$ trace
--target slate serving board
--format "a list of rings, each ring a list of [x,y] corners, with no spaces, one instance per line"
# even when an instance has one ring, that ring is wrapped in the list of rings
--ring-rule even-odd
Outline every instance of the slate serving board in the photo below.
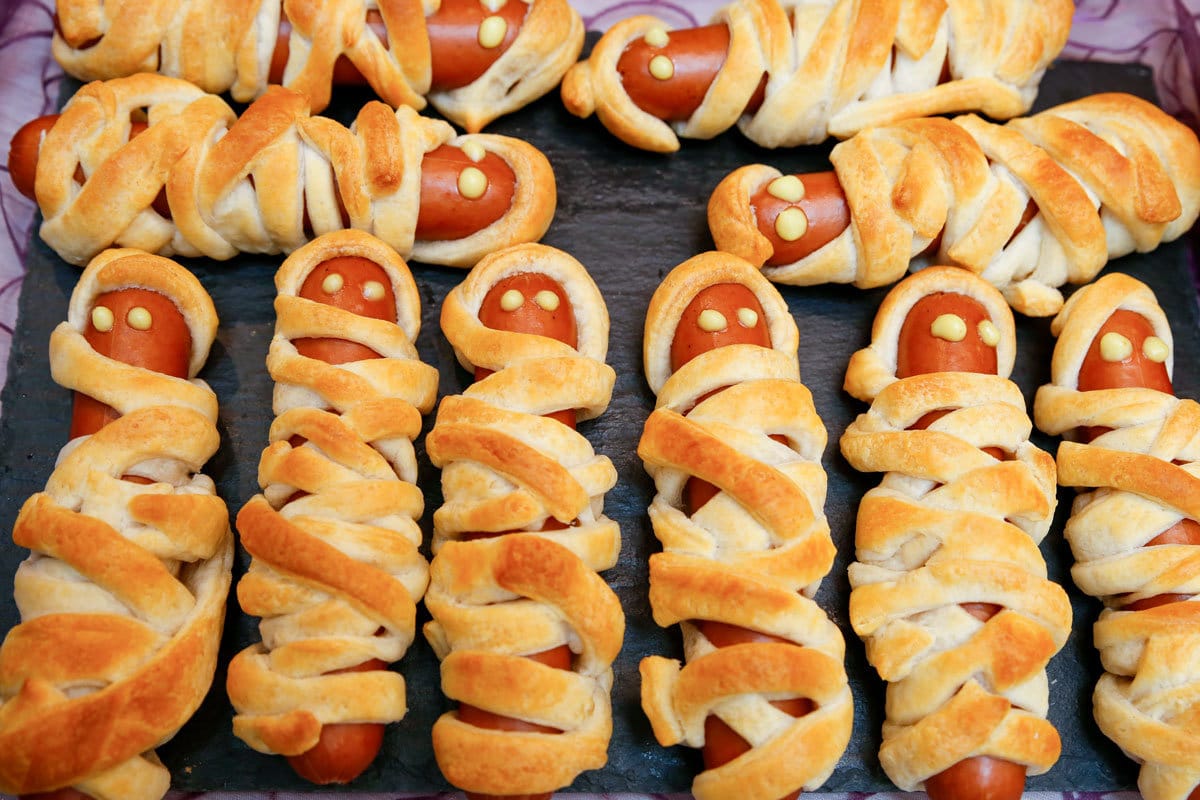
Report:
[[[705,221],[706,202],[715,183],[737,166],[758,161],[796,172],[827,170],[829,145],[781,151],[761,150],[733,131],[709,142],[687,141],[675,156],[656,156],[624,147],[593,120],[573,119],[553,94],[492,126],[490,131],[527,138],[548,155],[558,179],[558,214],[544,242],[570,252],[589,268],[606,299],[612,320],[609,361],[619,376],[608,413],[580,429],[616,466],[621,480],[606,500],[606,512],[623,527],[621,562],[605,576],[621,599],[627,618],[626,642],[615,666],[614,731],[607,768],[580,776],[569,792],[687,792],[701,762],[696,750],[658,747],[640,708],[638,662],[649,653],[681,657],[679,633],[655,626],[647,601],[647,558],[658,549],[645,513],[654,491],[636,456],[636,443],[654,400],[642,377],[641,342],[645,311],[655,286],[673,266],[713,245]],[[868,343],[870,323],[886,289],[865,292],[842,286],[780,287],[799,325],[801,373],[830,434],[823,463],[829,474],[827,512],[839,557],[816,598],[843,630],[856,713],[853,739],[824,791],[868,791],[892,789],[877,760],[883,711],[883,689],[849,624],[847,567],[853,556],[854,517],[859,499],[879,478],[854,472],[838,453],[837,438],[864,406],[840,390],[850,353]],[[0,631],[19,622],[11,596],[13,572],[27,553],[8,536],[21,502],[43,487],[67,433],[72,398],[49,377],[47,345],[51,329],[63,319],[77,272],[39,241],[30,248],[0,425]],[[202,374],[220,397],[222,447],[207,469],[233,514],[256,490],[257,463],[271,420],[271,382],[263,364],[274,323],[272,275],[283,258],[253,256],[225,263],[185,260],[212,295],[222,322],[217,342]],[[1074,633],[1050,665],[1051,719],[1063,737],[1063,757],[1047,775],[1029,779],[1029,790],[1114,790],[1133,787],[1136,769],[1095,727],[1089,698],[1100,669],[1090,632],[1100,604],[1081,594],[1069,580],[1070,553],[1061,536],[1072,494],[1061,492],[1057,521],[1043,545],[1051,577],[1066,586],[1074,605]],[[257,639],[257,620],[243,615],[231,597],[218,672],[208,698],[193,719],[158,752],[172,772],[176,788],[190,790],[315,790],[293,774],[281,758],[256,754],[231,734],[232,710],[224,692],[225,667],[233,654]],[[396,667],[407,679],[409,714],[387,730],[381,755],[350,790],[433,791],[449,788],[435,765],[429,735],[432,722],[449,707],[438,689],[438,664],[421,636]],[[1133,274],[1153,287],[1173,323],[1177,350],[1175,387],[1181,396],[1200,397],[1200,322],[1185,242],[1175,242],[1150,254],[1125,257],[1107,268]],[[1154,99],[1150,72],[1143,67],[1063,62],[1050,69],[1042,85],[1037,109],[1100,91],[1125,91]],[[469,382],[437,326],[440,303],[466,272],[413,263],[424,309],[419,354],[441,370],[440,396],[460,392]],[[1048,320],[1018,319],[1018,361],[1014,376],[1031,404],[1036,387],[1047,379],[1052,342]],[[423,434],[417,445],[427,510],[422,524],[429,542],[431,512],[442,503],[438,475],[423,451]],[[348,123],[369,95],[352,90],[341,94],[327,114]],[[234,579],[244,573],[249,557],[239,551]],[[1036,443],[1052,452],[1056,443],[1035,433]]]

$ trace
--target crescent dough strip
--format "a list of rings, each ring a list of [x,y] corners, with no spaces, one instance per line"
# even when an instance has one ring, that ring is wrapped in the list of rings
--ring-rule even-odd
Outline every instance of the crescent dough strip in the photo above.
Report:
[[[1058,340],[1051,363],[1052,382],[1039,388],[1035,401],[1036,425],[1047,434],[1073,436],[1076,428],[1097,427],[1111,429],[1086,444],[1063,442],[1058,450],[1059,483],[1081,488],[1064,531],[1077,561],[1071,572],[1081,590],[1106,602],[1092,633],[1105,670],[1094,691],[1094,713],[1100,728],[1140,765],[1139,788],[1147,800],[1185,800],[1200,784],[1200,601],[1200,547],[1184,544],[1144,545],[1183,519],[1200,520],[1200,403],[1140,387],[1078,391],[1079,371],[1093,339],[1112,313],[1120,309],[1136,312],[1150,322],[1155,335],[1168,345],[1167,373],[1173,369],[1172,337],[1168,321],[1149,287],[1124,274],[1112,273],[1073,294],[1051,327]],[[1120,610],[1123,605],[1164,594],[1192,595],[1191,599],[1136,611]]]
[[[98,800],[157,800],[167,792],[171,777],[152,750],[173,736],[199,706],[213,680],[231,576],[233,544],[225,505],[200,469],[218,448],[216,396],[196,374],[204,364],[217,330],[218,318],[209,296],[190,273],[166,259],[131,250],[109,250],[96,257],[83,272],[71,296],[68,317],[51,335],[50,360],[55,382],[111,405],[122,415],[90,436],[78,437],[65,446],[44,491],[26,500],[13,527],[14,542],[33,551],[14,577],[14,597],[22,619],[0,646],[0,792],[25,795],[71,786]],[[92,308],[99,295],[132,286],[164,294],[179,307],[192,337],[187,380],[122,363],[96,353],[84,338]],[[132,473],[152,480],[147,485],[121,479]]]
[[[699,800],[734,797],[776,800],[798,789],[815,790],[829,777],[849,741],[854,710],[845,672],[843,635],[812,599],[836,554],[823,510],[827,478],[819,463],[827,437],[807,389],[800,383],[797,353],[799,334],[785,302],[753,266],[725,253],[704,253],[677,266],[654,293],[647,315],[643,353],[647,380],[659,399],[646,423],[638,451],[658,489],[648,514],[664,550],[650,559],[650,601],[659,626],[682,625],[686,664],[653,655],[641,661],[642,703],[660,745],[705,746],[705,718],[716,715],[752,746],[746,754],[697,776],[691,790]],[[739,283],[752,290],[763,308],[772,348],[729,344],[699,355],[672,374],[670,352],[682,314],[699,291],[713,284]],[[696,621],[727,623],[782,639],[782,643],[758,642],[719,648],[706,638]],[[720,487],[718,494],[690,517],[683,510],[683,488],[693,475]],[[796,718],[770,705],[772,700],[807,697],[817,708]],[[772,440],[773,435],[787,436],[787,445]]]
[[[1000,289],[1016,311],[1033,316],[1050,316],[1061,308],[1063,283],[1088,283],[1109,260],[1135,251],[1146,252],[1189,231],[1200,212],[1200,145],[1194,132],[1150,103],[1130,95],[1113,93],[1091,96],[997,126],[971,114],[954,119],[912,120],[866,131],[834,147],[830,157],[849,204],[850,224],[836,239],[792,264],[763,266],[764,275],[776,282],[802,286],[836,281],[867,289],[898,281],[912,265],[951,264],[968,268]],[[716,246],[763,265],[774,251],[759,229],[749,198],[783,173],[766,165],[749,165],[728,174],[710,197],[709,220]],[[1037,213],[1024,225],[1023,215],[1032,202]]]
[[[443,115],[474,133],[496,118],[519,109],[554,88],[581,51],[584,37],[583,21],[566,0],[531,0],[518,36],[500,58],[478,79],[457,90],[430,92],[432,71],[429,34],[424,20],[440,6],[437,0],[121,0],[64,0],[57,4],[57,28],[52,43],[53,54],[65,71],[82,80],[107,80],[144,71],[183,79],[213,94],[229,92],[237,102],[250,102],[268,91],[268,74],[282,16],[292,25],[282,85],[307,95],[317,113],[329,104],[336,62],[344,56],[388,105],[424,109],[427,98]],[[388,35],[383,41],[367,23],[368,12],[379,10]]]
[[[353,722],[386,723],[400,720],[407,710],[403,677],[383,669],[327,675],[375,659],[390,663],[401,659],[415,636],[416,605],[428,583],[428,566],[420,551],[423,498],[416,486],[417,466],[412,443],[436,398],[438,370],[420,361],[413,344],[420,325],[420,296],[407,266],[387,245],[360,231],[344,231],[319,238],[289,256],[277,273],[276,326],[266,364],[276,383],[270,441],[258,465],[263,493],[250,500],[237,515],[240,540],[253,559],[237,590],[242,610],[260,618],[261,641],[236,654],[229,667],[227,689],[235,710],[234,733],[259,752],[296,755],[313,748],[326,724]],[[340,256],[358,256],[377,263],[387,275],[396,299],[396,323],[374,319],[298,296],[312,269]],[[299,354],[293,340],[308,337],[344,339],[371,348],[381,357],[334,365]]]
[[[872,406],[851,424],[840,440],[842,454],[859,471],[885,473],[879,486],[865,493],[858,511],[855,563],[849,567],[851,623],[866,645],[868,658],[889,687],[880,760],[890,779],[904,791],[918,790],[926,779],[973,756],[990,756],[1026,766],[1030,775],[1045,773],[1058,759],[1061,739],[1046,718],[1048,707],[1047,662],[1066,643],[1072,612],[1064,589],[1048,580],[1038,545],[1050,527],[1056,504],[1054,459],[1028,442],[1031,427],[1019,388],[1008,379],[1015,356],[1013,316],[997,291],[968,272],[953,268],[929,268],[905,279],[887,295],[873,324],[871,346],[853,354],[845,377],[845,390]],[[899,333],[910,310],[923,296],[939,292],[963,294],[978,300],[999,332],[996,375],[944,371],[896,379]],[[1003,610],[983,623],[961,607],[962,602],[1000,605]],[[924,430],[908,430],[928,412],[952,409]],[[998,447],[1013,457],[999,461],[982,448]]]
[[[113,242],[165,255],[204,256],[225,261],[240,252],[267,253],[291,252],[315,236],[346,227],[339,209],[339,198],[353,227],[375,234],[404,257],[435,264],[470,266],[484,254],[505,245],[539,239],[551,223],[556,203],[554,174],[542,153],[522,140],[487,134],[456,135],[447,122],[424,118],[406,106],[393,111],[380,102],[367,103],[349,129],[327,118],[312,116],[303,95],[276,86],[250,106],[239,120],[221,99],[174,78],[145,74],[85,85],[72,97],[42,143],[35,190],[43,217],[40,236],[68,262],[80,264]],[[446,143],[460,147],[472,143],[504,160],[516,175],[516,190],[509,210],[492,224],[463,239],[439,241],[416,240],[423,155]],[[150,128],[129,140],[131,114],[144,109]],[[151,206],[164,186],[173,219],[161,217]],[[76,181],[77,168],[86,176],[82,186]]]
[[[725,60],[700,106],[687,121],[669,124],[639,108],[625,90],[616,65],[628,44],[666,25],[652,16],[637,16],[614,25],[597,43],[588,59],[571,68],[563,78],[562,98],[570,113],[583,117],[596,113],[603,124],[626,143],[649,151],[670,152],[680,149],[679,137],[708,139],[735,125],[752,141],[767,148],[820,143],[831,136],[846,138],[864,129],[911,118],[976,110],[996,119],[1007,119],[1029,111],[1043,72],[1066,43],[1073,11],[1070,0],[828,0],[736,0],[718,11],[712,23],[728,25],[730,41]],[[768,76],[763,103],[756,112],[744,113],[765,72]],[[944,65],[951,79],[940,83]]]
[[[554,791],[570,784],[581,771],[603,767],[612,730],[610,699],[612,664],[622,644],[625,618],[615,594],[597,573],[614,565],[621,545],[618,524],[602,514],[605,494],[616,484],[617,474],[608,457],[597,455],[585,438],[562,423],[540,415],[573,408],[581,420],[600,416],[610,401],[616,373],[604,363],[608,344],[608,313],[598,289],[579,261],[556,249],[532,244],[503,250],[483,259],[445,299],[440,324],[459,361],[468,371],[483,366],[494,373],[443,401],[425,446],[432,462],[441,469],[445,504],[434,513],[433,563],[426,603],[433,618],[423,631],[442,663],[442,690],[452,699],[493,713],[560,730],[558,734],[490,730],[464,722],[454,710],[443,715],[433,726],[433,742],[438,764],[449,782],[467,791],[501,796]],[[562,285],[577,322],[578,348],[544,336],[488,329],[479,321],[480,308],[489,290],[507,276],[524,273],[545,274]],[[568,645],[573,656],[571,670],[559,670],[523,657]],[[561,530],[540,530],[551,517],[568,526]],[[468,538],[472,532],[509,532],[492,538]]]

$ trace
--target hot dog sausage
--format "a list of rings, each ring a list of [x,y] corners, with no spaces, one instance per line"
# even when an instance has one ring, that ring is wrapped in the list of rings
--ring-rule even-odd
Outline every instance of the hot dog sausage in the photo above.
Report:
[[[511,167],[500,156],[469,144],[462,148],[447,144],[438,147],[426,154],[422,162],[420,203],[415,238],[424,241],[454,240],[464,238],[492,224],[509,210],[516,190],[516,177]],[[38,152],[45,133],[59,119],[56,114],[35,119],[19,129],[11,141],[8,163],[14,186],[25,196],[34,199]],[[168,220],[172,217],[165,191],[160,191],[153,204],[155,211]],[[146,123],[134,121],[131,128],[131,138],[148,128]],[[76,178],[82,184],[86,177],[77,169]],[[343,219],[348,226],[348,216],[343,208]]]
[[[742,284],[727,283],[709,286],[697,293],[685,309],[676,328],[670,351],[671,368],[674,372],[700,354],[726,345],[749,344],[770,348],[771,343],[762,306],[752,291]],[[706,769],[715,769],[750,750],[750,744],[716,715],[706,718],[703,756]],[[787,642],[776,637],[724,623],[701,619],[696,624],[703,635],[717,647],[753,642]],[[694,514],[718,493],[718,488],[693,476],[685,484],[684,499],[686,513]],[[793,698],[772,703],[777,708],[793,716],[802,716],[814,710],[814,704],[808,698]],[[797,792],[787,796],[795,799]]]
[[[774,253],[765,262],[772,266],[791,264],[811,254],[839,236],[850,224],[850,214],[845,195],[835,173],[829,171],[780,178],[767,184],[750,198],[759,231],[770,241]]]
[[[1166,368],[1166,344],[1157,338],[1149,320],[1133,311],[1118,308],[1100,328],[1090,345],[1079,371],[1078,387],[1080,391],[1132,387],[1143,387],[1173,395],[1174,390]],[[1172,544],[1200,545],[1200,525],[1197,521],[1185,518],[1149,541],[1145,546]],[[1165,594],[1141,599],[1124,606],[1124,610],[1136,611],[1191,599],[1187,594]],[[1104,427],[1087,427],[1080,433],[1089,441],[1107,432]]]
[[[299,295],[305,299],[334,306],[361,316],[396,322],[396,301],[390,279],[379,264],[359,256],[341,256],[324,262],[313,269],[302,284]],[[298,775],[315,784],[348,783],[360,775],[374,760],[382,743],[384,725],[376,723],[344,723],[323,726],[317,744],[302,754],[287,759]],[[359,343],[342,339],[306,337],[293,340],[293,344],[301,355],[335,365],[382,357],[375,350]],[[387,663],[377,659],[371,659],[361,664],[337,672],[369,671],[387,669]],[[296,448],[304,443],[303,437],[293,437],[292,444]],[[304,492],[297,492],[288,502],[304,496]]]
[[[997,370],[996,342],[1000,339],[983,306],[972,298],[956,293],[936,293],[924,297],[914,305],[903,323],[898,341],[897,378],[934,372],[956,371],[995,374]],[[982,756],[967,759],[926,780],[925,788],[931,800],[951,800],[964,797],[986,797],[998,800],[1019,800],[1024,788],[1026,767],[1009,761]],[[1000,606],[989,603],[966,603],[961,606],[973,616],[985,622],[1001,610]],[[941,410],[924,415],[912,428],[922,430],[949,411]],[[994,457],[1005,458],[1006,454],[996,448],[984,448]]]
[[[542,273],[519,273],[505,278],[494,285],[485,296],[479,311],[480,323],[491,329],[533,334],[561,341],[573,347],[577,346],[577,326],[573,308],[562,286],[552,278]],[[460,720],[482,728],[523,732],[560,733],[559,730],[495,714],[467,704],[460,704],[458,714]],[[570,669],[573,655],[567,645],[525,656],[557,669]],[[546,415],[574,429],[576,425],[576,410],[563,409]],[[552,794],[514,796],[510,800],[549,800]],[[467,534],[467,540],[503,535],[508,532],[484,533]],[[542,529],[551,530],[567,527],[550,517]],[[492,372],[485,368],[475,368],[475,381],[485,379]],[[489,795],[467,792],[466,796],[472,800],[485,800]]]

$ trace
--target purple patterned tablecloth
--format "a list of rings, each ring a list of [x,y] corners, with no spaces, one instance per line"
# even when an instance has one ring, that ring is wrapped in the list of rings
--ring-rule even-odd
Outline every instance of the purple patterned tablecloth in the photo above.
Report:
[[[1079,0],[1070,43],[1063,54],[1065,58],[1144,63],[1154,67],[1157,92],[1165,109],[1200,130],[1200,0]],[[7,142],[23,122],[53,110],[61,73],[50,57],[53,0],[0,0],[0,142]],[[5,169],[0,184],[0,216],[4,225],[0,237],[0,366],[7,363],[27,249],[34,217],[34,204],[14,191]],[[705,23],[724,0],[573,0],[590,29],[601,29],[636,13],[653,13],[675,26],[684,27]],[[172,791],[172,800],[198,796],[210,800],[295,800],[338,796],[334,794],[304,795],[277,793],[212,793],[194,796]],[[1069,793],[1031,793],[1025,796],[1034,800],[1136,800],[1138,793]],[[920,797],[924,794],[866,794],[810,795],[825,800],[894,800]],[[576,800],[644,800],[688,795],[559,795]],[[394,794],[352,795],[363,800],[450,797],[457,795],[406,795]],[[0,386],[7,373],[0,369]],[[1193,242],[1200,238],[1192,231]]]

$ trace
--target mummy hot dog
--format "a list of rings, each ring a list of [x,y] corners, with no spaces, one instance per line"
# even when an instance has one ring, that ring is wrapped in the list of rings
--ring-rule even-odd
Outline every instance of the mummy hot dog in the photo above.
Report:
[[[1038,389],[1034,416],[1041,431],[1070,438],[1058,450],[1059,483],[1082,488],[1064,532],[1077,561],[1071,572],[1079,587],[1106,605],[1093,629],[1105,671],[1094,690],[1094,715],[1101,729],[1142,766],[1137,784],[1146,800],[1199,800],[1200,788],[1200,601],[1200,403],[1174,397],[1171,380],[1174,356],[1170,325],[1149,287],[1126,275],[1114,272],[1073,294],[1051,327],[1058,339],[1051,364],[1052,382]]]
[[[219,323],[210,298],[192,274],[166,259],[130,250],[110,250],[92,259],[71,296],[68,318],[51,334],[50,361],[54,381],[76,392],[70,435],[44,491],[26,500],[14,525],[13,541],[34,551],[15,573],[14,596],[23,622],[8,632],[0,651],[0,792],[26,795],[52,791],[57,798],[156,800],[167,792],[171,779],[153,749],[174,735],[201,703],[213,679],[231,575],[233,544],[226,507],[201,469],[218,448],[216,396],[196,375],[205,362]]]
[[[581,51],[584,35],[582,20],[566,0],[313,0],[154,0],[143,2],[71,0],[58,3],[52,51],[64,70],[82,80],[110,79],[141,72],[155,72],[183,79],[213,94],[229,90],[236,101],[247,102],[266,93],[269,84],[281,84],[307,95],[315,112],[328,106],[332,84],[367,84],[391,106],[408,105],[420,111],[428,100],[447,117],[474,133],[496,118],[520,108],[554,88]]]
[[[431,580],[425,603],[433,616],[424,633],[442,662],[442,692],[461,705],[435,722],[432,745],[445,778],[474,798],[517,795],[542,798],[571,783],[581,771],[604,766],[612,727],[610,701],[613,662],[623,642],[624,617],[617,597],[597,573],[614,565],[621,545],[619,527],[602,513],[604,496],[618,479],[609,458],[596,455],[574,423],[601,415],[610,399],[616,373],[604,363],[608,342],[608,313],[598,289],[581,264],[562,251],[533,244],[506,249],[483,259],[443,303],[441,325],[460,362],[477,380],[461,394],[444,398],[425,444],[432,463],[441,468],[445,504],[435,512]]]
[[[429,580],[417,521],[423,509],[412,442],[437,395],[437,370],[418,360],[413,343],[420,325],[419,294],[406,265],[386,244],[358,230],[323,235],[291,255],[276,273],[278,319],[266,363],[275,382],[275,419],[258,470],[263,493],[250,500],[237,515],[238,532],[253,561],[237,589],[243,612],[261,617],[262,642],[240,652],[230,663],[226,689],[235,708],[234,733],[259,752],[284,754],[301,776],[317,784],[350,782],[369,766],[381,744],[384,724],[402,719],[406,710],[404,680],[386,667],[401,658],[414,638],[416,606]]]
[[[679,137],[709,139],[734,126],[762,147],[776,147],[818,143],[832,136],[844,138],[865,128],[918,117],[977,110],[995,119],[1007,119],[1029,111],[1043,72],[1066,43],[1074,9],[1070,0],[968,1],[924,2],[920,0],[737,0],[720,10],[709,27],[671,31],[652,16],[638,16],[614,25],[598,42],[588,59],[571,68],[564,77],[561,94],[568,111],[583,118],[595,113],[607,128],[626,143],[649,151],[670,152],[679,149]]]
[[[1038,544],[1050,527],[1056,503],[1053,459],[1028,441],[1031,428],[1019,387],[1007,379],[1016,356],[1012,314],[997,290],[965,270],[933,266],[902,281],[886,297],[873,325],[871,345],[853,355],[844,380],[847,392],[872,406],[852,423],[839,442],[844,456],[857,470],[886,473],[881,483],[862,498],[857,518],[856,561],[850,568],[850,618],[856,632],[865,640],[868,659],[889,686],[880,761],[889,778],[905,792],[923,787],[933,800],[979,797],[1007,800],[1020,798],[1026,774],[1045,773],[1060,756],[1059,734],[1048,720],[1047,661],[1066,643],[1072,612],[1064,590],[1048,580]]]
[[[66,260],[78,264],[114,242],[158,253],[228,259],[240,252],[290,252],[320,234],[345,228],[366,229],[406,257],[430,263],[469,267],[485,253],[506,245],[539,239],[553,218],[556,202],[554,173],[542,153],[518,139],[484,134],[455,135],[448,123],[421,117],[408,106],[393,111],[378,101],[365,105],[350,130],[326,118],[311,116],[304,96],[276,86],[250,106],[238,121],[223,100],[176,79],[147,74],[89,84],[80,89],[42,138],[37,121],[19,133],[10,152],[10,169],[21,191],[33,190],[44,217],[40,236]]]
[[[725,177],[709,199],[709,224],[717,248],[738,254],[761,266],[770,280],[786,284],[851,283],[864,289],[900,280],[911,264],[946,263],[966,267],[998,287],[1016,310],[1035,317],[1052,315],[1063,305],[1059,286],[1090,281],[1109,259],[1154,248],[1187,232],[1200,212],[1200,145],[1194,132],[1149,103],[1129,95],[1101,93],[1000,126],[973,116],[908,121],[867,131],[834,147],[830,157],[836,172],[788,176],[766,165],[747,165]]]
[[[649,514],[664,551],[650,561],[650,599],[658,625],[681,624],[687,665],[654,655],[641,661],[642,702],[660,744],[703,748],[705,768],[691,787],[698,800],[738,797],[772,800],[816,789],[828,778],[849,741],[854,710],[843,664],[844,644],[840,631],[810,598],[831,567],[835,551],[824,514],[826,476],[819,463],[827,435],[800,380],[797,359],[798,332],[784,301],[752,265],[726,253],[705,253],[683,263],[669,274],[652,298],[647,315],[644,356],[647,379],[658,396],[657,407],[647,421],[638,450],[658,489]]]

